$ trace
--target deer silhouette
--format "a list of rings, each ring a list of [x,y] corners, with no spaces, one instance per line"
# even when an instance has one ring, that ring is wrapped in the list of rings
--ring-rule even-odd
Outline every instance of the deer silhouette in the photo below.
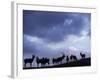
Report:
[[[66,61],[69,62],[69,56],[67,55],[66,57]]]
[[[75,60],[76,62],[77,58],[75,55],[71,55],[70,58],[70,60]]]
[[[35,57],[35,55],[32,55],[32,58],[28,58],[24,59],[24,65],[26,68],[26,64],[29,63],[30,65],[30,67],[32,67],[32,63]]]
[[[62,56],[57,58],[53,58],[52,61],[53,65],[55,63],[62,63],[62,61],[65,57],[64,53]]]
[[[38,58],[40,57],[36,57],[37,68],[38,66],[39,68],[39,63],[42,63],[39,61],[42,61]]]
[[[85,54],[82,54],[80,51],[80,55],[83,60],[85,58]]]
[[[50,62],[49,58],[44,58],[44,62],[43,60],[45,66],[46,62],[49,66],[49,60]]]
[[[53,64],[58,62],[57,58],[53,58],[52,61]]]
[[[40,59],[39,57],[36,57],[36,61],[37,65],[38,68],[40,63],[41,65],[41,67],[46,65],[46,62],[49,66],[49,61],[51,61],[47,58],[44,58],[44,57]]]

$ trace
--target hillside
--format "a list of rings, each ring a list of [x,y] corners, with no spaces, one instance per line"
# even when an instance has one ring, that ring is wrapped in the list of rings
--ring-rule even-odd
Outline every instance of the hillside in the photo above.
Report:
[[[50,66],[40,67],[32,67],[22,68],[25,69],[34,69],[47,68],[52,68],[65,67],[74,67],[87,66],[91,66],[91,58],[85,58],[87,59],[82,59],[80,60],[67,63],[65,63],[57,65]]]

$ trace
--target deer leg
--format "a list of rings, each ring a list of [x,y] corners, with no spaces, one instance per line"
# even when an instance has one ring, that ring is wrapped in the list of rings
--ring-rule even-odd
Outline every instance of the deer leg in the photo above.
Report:
[[[26,63],[24,63],[25,68],[26,67]]]
[[[39,64],[37,62],[37,67],[39,67]]]
[[[31,64],[30,62],[30,66],[31,68]]]
[[[30,63],[30,67],[32,67],[32,63]]]
[[[48,64],[49,66],[49,61]]]

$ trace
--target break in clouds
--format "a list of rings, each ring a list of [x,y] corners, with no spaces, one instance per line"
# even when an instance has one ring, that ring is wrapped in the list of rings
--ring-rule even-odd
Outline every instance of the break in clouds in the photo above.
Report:
[[[89,57],[90,55],[91,49],[90,45],[91,33],[91,14],[89,13],[84,13],[66,12],[59,12],[39,11],[23,10],[23,43],[23,51],[25,56],[31,55],[34,54],[38,56],[56,56],[61,54],[61,52],[65,52],[63,53],[68,54],[72,53],[77,55],[81,51],[85,52]]]

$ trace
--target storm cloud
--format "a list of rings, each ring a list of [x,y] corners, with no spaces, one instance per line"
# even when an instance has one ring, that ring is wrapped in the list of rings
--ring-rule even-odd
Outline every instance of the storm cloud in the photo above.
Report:
[[[39,11],[30,11],[25,10],[23,11],[24,15],[23,13],[23,18],[24,22],[23,20],[24,32],[23,30],[24,34],[28,34],[28,35],[40,37],[47,40],[51,42],[54,41],[52,42],[56,41],[55,42],[63,40],[64,37],[71,34],[79,36],[80,35],[82,30],[86,28],[90,28],[89,26],[90,20],[90,14],[88,13],[84,14],[86,13],[75,13],[67,12],[69,13],[63,12],[55,12]],[[87,29],[89,30],[91,29]]]

